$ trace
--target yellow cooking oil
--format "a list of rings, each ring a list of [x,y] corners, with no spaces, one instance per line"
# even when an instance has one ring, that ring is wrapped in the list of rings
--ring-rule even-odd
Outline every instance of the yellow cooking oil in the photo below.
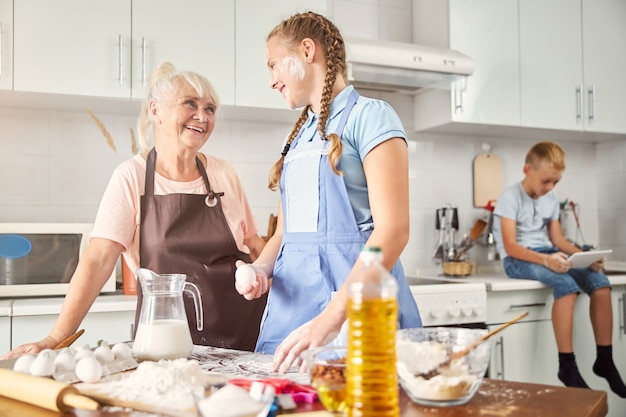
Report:
[[[380,264],[380,251],[363,254],[362,250],[360,258],[364,266],[349,284],[350,293],[347,305],[348,329],[348,348],[346,366],[347,381],[346,392],[346,413],[348,417],[399,417],[398,386],[396,367],[395,338],[397,326],[398,311],[397,298],[397,282]],[[369,250],[373,248],[363,248]]]

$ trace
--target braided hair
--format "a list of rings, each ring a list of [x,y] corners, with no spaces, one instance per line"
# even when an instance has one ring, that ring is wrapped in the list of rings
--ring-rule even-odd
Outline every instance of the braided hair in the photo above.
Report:
[[[338,175],[343,175],[337,167],[342,151],[342,145],[340,137],[334,133],[326,136],[326,127],[330,112],[330,105],[332,97],[332,90],[339,72],[346,78],[346,57],[344,40],[336,26],[324,16],[309,11],[305,13],[296,14],[282,22],[269,33],[267,40],[275,36],[281,37],[285,42],[296,45],[306,38],[310,38],[320,47],[323,52],[327,68],[321,99],[321,103],[317,129],[321,138],[331,141],[328,158],[333,171]],[[294,125],[279,159],[273,166],[270,173],[269,188],[274,191],[279,187],[284,159],[288,152],[291,144],[299,132],[307,118],[310,105],[306,105],[302,112]]]

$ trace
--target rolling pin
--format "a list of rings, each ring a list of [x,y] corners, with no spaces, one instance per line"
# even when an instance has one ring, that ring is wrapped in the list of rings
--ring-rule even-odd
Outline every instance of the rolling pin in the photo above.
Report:
[[[56,411],[68,411],[76,408],[88,410],[97,410],[99,407],[99,403],[92,399],[80,394],[74,386],[57,381],[49,378],[39,377],[7,369],[0,369],[0,395],[51,410]]]

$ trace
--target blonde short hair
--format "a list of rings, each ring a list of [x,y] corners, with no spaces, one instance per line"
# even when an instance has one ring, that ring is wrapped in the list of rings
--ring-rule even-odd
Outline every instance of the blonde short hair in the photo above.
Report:
[[[533,145],[526,155],[525,163],[530,165],[535,169],[540,162],[544,161],[552,164],[555,169],[561,171],[565,170],[566,162],[565,154],[561,147],[557,143],[550,141],[542,141]]]

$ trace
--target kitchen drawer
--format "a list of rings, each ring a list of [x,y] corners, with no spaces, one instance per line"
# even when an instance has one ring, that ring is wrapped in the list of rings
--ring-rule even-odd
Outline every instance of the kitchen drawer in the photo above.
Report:
[[[487,324],[496,324],[503,323],[512,319],[523,311],[528,309],[529,313],[522,321],[551,320],[551,312],[553,300],[552,292],[552,288],[540,288],[542,289],[492,292],[487,292]]]

